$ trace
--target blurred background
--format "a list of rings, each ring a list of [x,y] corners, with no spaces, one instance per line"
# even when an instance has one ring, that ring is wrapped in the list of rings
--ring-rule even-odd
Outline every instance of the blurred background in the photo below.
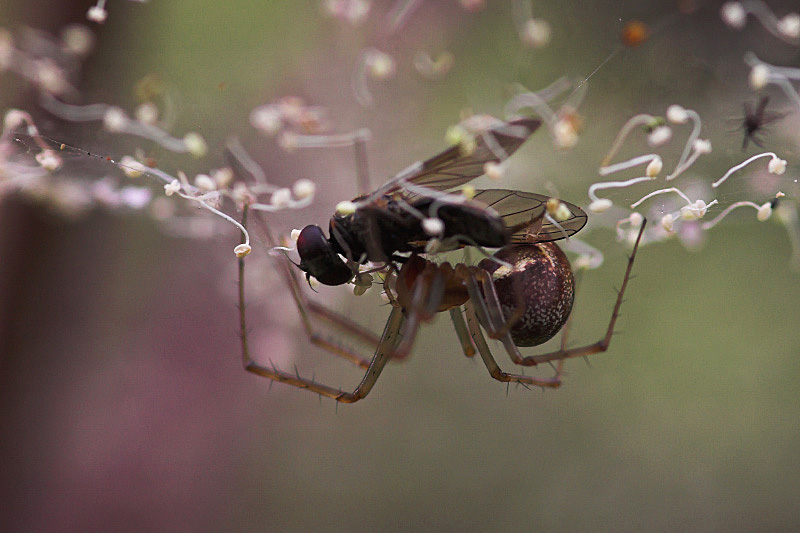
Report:
[[[800,327],[800,279],[787,229],[774,219],[760,224],[751,210],[735,213],[689,248],[676,238],[641,248],[612,349],[587,361],[568,361],[562,389],[541,391],[506,386],[491,379],[479,361],[465,359],[445,315],[423,329],[409,361],[389,365],[366,401],[344,406],[243,372],[236,328],[236,232],[221,225],[209,238],[180,237],[166,224],[138,212],[92,208],[68,214],[26,197],[6,194],[0,201],[0,523],[4,530],[370,530],[550,530],[647,529],[786,530],[800,525]],[[166,88],[175,107],[174,133],[201,132],[209,145],[208,155],[199,160],[105,132],[96,124],[65,124],[37,106],[37,92],[9,71],[0,74],[0,106],[29,109],[44,135],[115,159],[141,145],[164,171],[193,174],[223,165],[225,140],[236,135],[276,185],[289,186],[302,177],[318,183],[317,198],[310,208],[267,215],[266,221],[281,234],[313,222],[325,226],[337,202],[356,196],[352,151],[346,148],[287,152],[247,123],[252,109],[288,95],[325,108],[331,131],[341,134],[365,126],[373,133],[367,148],[373,185],[445,147],[444,132],[466,110],[500,116],[517,83],[536,91],[563,77],[588,81],[580,109],[584,128],[575,149],[558,151],[547,133],[539,132],[513,157],[506,185],[588,205],[586,191],[621,125],[638,112],[662,115],[675,102],[698,112],[714,148],[679,183],[705,187],[758,148],[742,149],[743,102],[755,102],[743,56],[749,50],[771,63],[800,68],[800,48],[778,41],[752,19],[738,32],[721,22],[719,2],[537,2],[532,15],[548,21],[553,37],[545,48],[528,48],[519,41],[511,2],[422,2],[397,31],[389,32],[395,1],[375,2],[360,25],[326,14],[321,2],[111,1],[103,26],[85,21],[90,2],[0,1],[0,24],[18,37],[30,28],[56,34],[69,23],[86,23],[97,39],[66,102],[77,104],[104,102],[132,110],[138,81],[154,77]],[[334,386],[352,390],[363,374],[306,342],[292,302],[257,240],[250,269],[249,310],[255,355]],[[580,236],[606,254],[603,267],[583,274],[571,336],[576,346],[603,336],[625,265],[626,246],[615,240],[612,218],[600,216]],[[768,201],[779,190],[797,198],[800,114],[782,92],[769,88],[771,110],[786,114],[764,131],[763,145],[789,161],[787,173],[766,185],[756,179],[766,163],[744,171],[712,194],[725,206],[737,200]],[[357,298],[347,287],[312,295],[379,333],[389,312],[376,293]],[[351,85],[358,55],[365,47],[376,47],[392,55],[397,69],[392,79],[367,81],[373,104],[358,104]],[[425,79],[412,66],[418,52],[454,54],[453,68],[439,80]],[[634,18],[648,23],[653,34],[637,48],[620,45],[620,32]],[[689,128],[679,126],[665,152],[674,166]],[[618,205],[629,204],[650,190],[643,187],[610,194]],[[635,136],[621,157],[646,153],[642,135]],[[795,2],[769,2],[779,17],[798,7]],[[494,350],[505,371],[513,367],[498,348]]]

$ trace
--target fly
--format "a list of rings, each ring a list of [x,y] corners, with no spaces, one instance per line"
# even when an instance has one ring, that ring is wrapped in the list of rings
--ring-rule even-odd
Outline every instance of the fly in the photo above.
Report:
[[[466,151],[463,145],[456,145],[404,171],[374,192],[354,199],[355,211],[334,214],[329,223],[329,237],[317,225],[308,225],[301,231],[297,243],[301,269],[324,285],[341,285],[349,282],[358,271],[358,265],[368,262],[380,263],[403,262],[405,253],[423,253],[430,250],[431,243],[447,249],[469,246],[499,248],[512,244],[549,242],[572,236],[586,224],[587,216],[581,208],[567,202],[555,201],[562,211],[557,219],[550,215],[553,200],[547,196],[528,192],[500,189],[477,190],[471,199],[456,190],[485,173],[487,164],[500,162],[510,157],[542,123],[537,119],[521,118],[506,122],[498,121],[476,133],[474,143]],[[437,220],[438,231],[431,231],[425,220]]]

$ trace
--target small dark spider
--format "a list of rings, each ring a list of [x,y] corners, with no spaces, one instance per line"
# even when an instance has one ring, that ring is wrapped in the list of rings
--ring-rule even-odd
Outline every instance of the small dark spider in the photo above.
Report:
[[[743,102],[744,116],[740,121],[740,129],[744,131],[742,150],[747,150],[748,142],[752,141],[756,145],[763,148],[759,135],[767,125],[784,117],[784,113],[768,113],[766,110],[769,100],[769,96],[763,95],[754,110],[751,102]]]

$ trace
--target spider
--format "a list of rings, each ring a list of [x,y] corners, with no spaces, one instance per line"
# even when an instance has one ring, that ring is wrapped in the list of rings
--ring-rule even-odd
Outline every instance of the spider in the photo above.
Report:
[[[750,102],[743,102],[744,116],[740,121],[740,127],[744,132],[742,150],[746,150],[748,142],[752,141],[756,145],[763,148],[759,135],[767,125],[784,117],[784,113],[770,113],[765,110],[769,102],[769,97],[765,95],[760,98],[755,110]]]
[[[501,190],[478,191],[472,201],[443,191],[454,183],[461,185],[480,175],[486,162],[497,162],[511,155],[541,123],[531,119],[520,119],[483,129],[474,149],[467,153],[455,146],[415,166],[367,197],[353,215],[333,217],[329,240],[318,226],[308,226],[297,239],[301,270],[332,286],[347,283],[367,260],[382,262],[383,286],[392,308],[380,338],[345,317],[305,297],[298,277],[288,261],[280,261],[279,269],[291,291],[310,342],[365,369],[366,373],[351,393],[257,362],[250,356],[246,332],[244,258],[239,259],[239,303],[243,366],[250,373],[317,393],[343,403],[357,402],[368,395],[389,360],[405,358],[410,352],[420,325],[433,319],[438,312],[448,311],[462,351],[467,358],[479,354],[491,376],[498,381],[545,387],[560,387],[563,360],[607,351],[644,228],[643,222],[628,263],[605,336],[593,344],[567,350],[565,334],[557,351],[541,355],[523,356],[517,348],[541,345],[555,336],[567,323],[574,303],[575,283],[569,260],[553,241],[568,237],[584,227],[587,215],[577,206],[531,193]],[[477,265],[436,263],[422,256],[432,242],[446,241],[451,249],[476,244],[500,248]],[[546,378],[503,372],[488,347],[485,334],[500,341],[513,362],[524,367],[556,362],[556,375]],[[316,332],[312,318],[321,319],[376,350],[370,360]],[[424,234],[424,220],[440,216],[441,230],[437,236]],[[262,229],[271,245],[276,245],[265,225]],[[249,212],[244,204],[243,226]]]
[[[523,356],[517,348],[542,344],[554,336],[568,320],[574,299],[574,279],[568,259],[555,243],[517,244],[502,249],[492,257],[511,263],[512,269],[485,258],[478,266],[438,264],[414,254],[397,272],[391,272],[387,280],[395,279],[396,296],[391,299],[391,310],[380,339],[344,317],[304,297],[296,275],[285,262],[280,269],[290,287],[310,340],[333,354],[346,358],[366,370],[364,377],[351,393],[255,361],[249,356],[244,311],[244,259],[239,260],[240,321],[244,367],[249,372],[272,380],[308,390],[343,403],[351,403],[361,400],[369,394],[388,361],[405,357],[410,351],[420,324],[432,320],[436,313],[448,311],[464,356],[473,357],[477,351],[491,376],[498,381],[554,388],[560,386],[561,363],[566,359],[604,352],[608,349],[644,228],[643,223],[629,259],[605,335],[594,344],[566,349],[566,333],[562,338],[560,349],[546,354]],[[556,376],[545,378],[503,372],[491,352],[483,331],[491,338],[500,340],[512,361],[518,365],[529,366],[558,361]],[[363,342],[376,346],[373,357],[368,360],[316,333],[309,315],[323,319]],[[386,281],[386,290],[393,294]]]

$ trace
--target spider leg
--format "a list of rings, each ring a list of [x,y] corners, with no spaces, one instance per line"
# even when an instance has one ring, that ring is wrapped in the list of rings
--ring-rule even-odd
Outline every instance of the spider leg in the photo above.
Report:
[[[471,337],[460,307],[455,307],[449,311],[455,330],[465,356],[471,358],[476,354],[476,349]]]
[[[359,385],[352,392],[347,393],[335,388],[299,376],[299,374],[282,371],[274,367],[270,368],[254,361],[249,354],[244,320],[242,318],[242,351],[243,363],[245,370],[259,376],[307,390],[343,403],[354,403],[368,395],[386,364],[391,358],[395,347],[399,339],[398,333],[404,321],[404,316],[400,307],[393,307],[381,338],[367,370]]]
[[[466,319],[472,339],[479,353],[491,376],[495,379],[499,381],[508,383],[513,382],[553,388],[559,387],[561,383],[560,376],[556,375],[551,378],[543,378],[507,373],[502,371],[492,355],[488,345],[481,330],[481,321],[476,311],[476,309],[471,300],[465,303]]]
[[[754,133],[749,136],[749,139],[746,135],[745,137],[745,141],[742,149],[746,149],[747,140],[751,141],[752,142],[757,146],[762,149],[764,148],[763,143],[763,142],[760,138],[758,133]]]
[[[317,302],[308,299],[303,292],[295,273],[285,261],[281,261],[280,270],[289,288],[301,319],[306,334],[310,342],[365,369],[369,367],[370,361],[362,357],[348,348],[333,342],[324,335],[316,331],[313,325],[312,316],[320,319],[355,339],[374,347],[379,341],[377,336],[351,320]]]
[[[560,348],[561,352],[567,350],[567,344],[573,321],[575,307],[573,304],[573,308],[568,318],[561,331]],[[583,270],[579,270],[575,275],[575,286],[574,290],[576,295],[579,294],[579,288],[581,284],[582,274]],[[555,366],[556,372],[560,375],[562,374],[564,366],[564,359],[555,361]],[[589,360],[585,357],[586,364],[589,364]],[[554,362],[549,362],[552,367]]]
[[[515,309],[509,319],[505,320],[499,299],[490,275],[484,270],[475,268],[469,270],[466,279],[467,290],[475,307],[477,317],[480,323],[492,339],[500,340],[513,362],[520,365],[525,358],[519,351],[510,334],[510,329],[520,317],[524,311],[524,303],[521,298],[522,290],[515,291],[519,300]],[[481,277],[479,289],[477,276]]]
[[[508,336],[509,331],[523,316],[525,306],[523,288],[519,286],[519,280],[515,278],[514,282],[517,287],[515,291],[516,305],[513,311],[507,319],[504,316],[497,292],[491,276],[487,271],[479,268],[471,269],[475,278],[480,282],[491,320],[495,327],[494,331],[490,332],[490,337],[497,339]]]
[[[346,317],[312,300],[306,298],[296,273],[284,258],[278,258],[277,262],[280,273],[290,290],[292,297],[301,319],[305,333],[311,343],[335,355],[348,360],[362,368],[367,369],[370,364],[370,360],[362,357],[350,349],[333,342],[315,330],[312,317],[317,318],[359,341],[370,346],[376,346],[380,339],[374,334]],[[261,219],[256,218],[269,245],[275,247],[276,243],[265,223]],[[240,259],[240,286],[244,287],[244,270],[243,259]],[[244,299],[243,294],[240,299],[240,308],[244,309]],[[243,216],[243,222],[246,221],[246,210]]]
[[[249,352],[245,307],[245,277],[244,258],[239,258],[239,282],[238,289],[239,303],[240,333],[242,349],[242,360],[245,370],[265,378],[308,390],[343,403],[353,403],[365,397],[371,390],[386,364],[391,358],[400,338],[398,334],[405,320],[404,313],[399,306],[393,306],[382,335],[371,360],[362,365],[362,359],[352,352],[316,336],[310,328],[310,321],[307,313],[315,313],[364,341],[372,337],[371,333],[365,332],[358,326],[341,316],[318,305],[313,308],[305,309],[306,301],[294,274],[285,262],[281,262],[281,268],[288,281],[299,310],[308,329],[310,340],[333,353],[355,362],[367,370],[358,387],[352,393],[346,393],[338,389],[317,382],[313,379],[302,378],[297,372],[291,373],[260,364],[253,360]],[[244,206],[242,222],[245,226],[248,212],[247,206]]]
[[[524,357],[519,364],[527,366],[531,366],[542,363],[554,361],[562,361],[569,358],[586,356],[597,353],[605,352],[608,348],[613,335],[615,326],[624,297],[624,295],[630,276],[639,244],[645,228],[646,219],[642,224],[631,254],[628,260],[622,284],[619,290],[608,327],[605,336],[595,343],[570,349],[565,349],[565,341],[562,341],[562,345],[559,350],[545,354]]]
[[[435,265],[429,263],[415,281],[410,304],[405,310],[407,322],[402,332],[402,338],[392,355],[395,359],[405,359],[409,354],[421,322],[430,321],[436,314],[445,293],[445,277]]]

